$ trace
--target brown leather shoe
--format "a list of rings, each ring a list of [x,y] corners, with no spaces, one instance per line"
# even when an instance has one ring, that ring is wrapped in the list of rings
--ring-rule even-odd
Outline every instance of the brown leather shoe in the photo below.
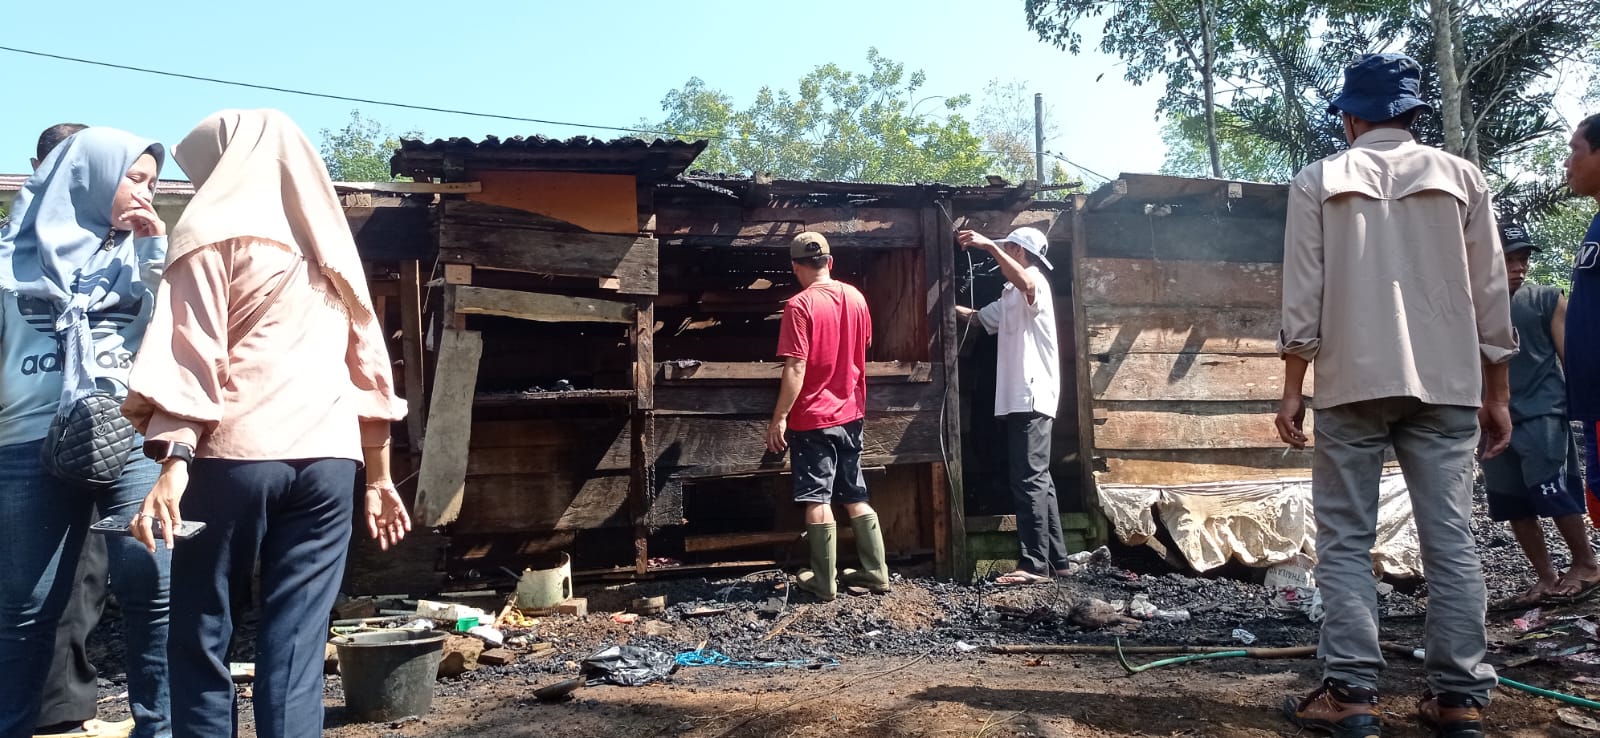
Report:
[[[1450,692],[1435,694],[1429,690],[1419,702],[1418,711],[1421,721],[1432,729],[1435,738],[1485,738],[1482,723],[1483,708],[1474,697],[1463,694]]]
[[[1284,713],[1290,722],[1304,729],[1322,731],[1336,738],[1379,738],[1381,726],[1378,690],[1359,687],[1329,678],[1321,686],[1302,699],[1286,697]]]

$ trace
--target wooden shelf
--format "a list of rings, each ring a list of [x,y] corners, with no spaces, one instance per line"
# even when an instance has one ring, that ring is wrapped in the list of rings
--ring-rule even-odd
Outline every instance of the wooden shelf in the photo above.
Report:
[[[567,391],[478,393],[474,397],[474,405],[480,407],[500,407],[533,404],[625,403],[631,403],[635,398],[635,392],[631,390],[571,390]]]

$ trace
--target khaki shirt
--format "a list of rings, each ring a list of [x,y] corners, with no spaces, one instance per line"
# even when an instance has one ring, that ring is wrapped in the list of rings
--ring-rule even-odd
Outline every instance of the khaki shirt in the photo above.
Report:
[[[1464,160],[1415,142],[1410,132],[1382,128],[1361,135],[1350,149],[1309,165],[1291,182],[1286,226],[1280,352],[1313,361],[1316,409],[1381,398],[1414,397],[1433,405],[1481,406],[1482,363],[1505,363],[1517,352],[1517,340],[1511,324],[1507,280],[1488,189],[1480,170]]]

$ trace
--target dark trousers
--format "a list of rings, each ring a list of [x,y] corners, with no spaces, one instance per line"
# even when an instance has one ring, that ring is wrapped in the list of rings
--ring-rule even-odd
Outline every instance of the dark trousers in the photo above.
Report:
[[[1069,567],[1057,496],[1049,468],[1053,418],[1036,413],[1014,413],[1004,416],[1010,485],[1013,493],[1019,543],[1019,568],[1036,574],[1051,575],[1054,571]]]
[[[100,620],[107,597],[109,576],[106,541],[101,535],[86,536],[77,567],[77,583],[57,625],[52,662],[44,684],[38,725],[42,727],[84,722],[96,717],[98,696],[97,671],[87,654],[86,639]]]
[[[262,612],[256,643],[254,694],[255,734],[261,738],[315,738],[322,734],[324,649],[330,614],[342,578],[352,526],[356,461],[337,459],[291,461],[197,460],[182,505],[183,518],[207,523],[205,531],[173,548],[173,617],[169,649],[175,738],[215,738],[238,735],[234,688],[226,657],[233,630],[231,581],[247,581],[259,561]]]

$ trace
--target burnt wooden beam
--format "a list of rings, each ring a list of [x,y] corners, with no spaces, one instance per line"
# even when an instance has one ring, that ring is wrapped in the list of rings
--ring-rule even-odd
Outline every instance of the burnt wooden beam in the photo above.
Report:
[[[780,380],[784,364],[780,362],[705,362],[683,363],[666,362],[659,365],[662,381],[721,380]],[[896,378],[908,382],[928,382],[932,380],[932,365],[928,362],[892,361],[866,362],[865,370],[867,378],[886,379]]]
[[[1198,215],[1171,214],[1166,216],[1138,213],[1090,212],[1083,215],[1087,254],[1092,257],[1136,258],[1172,261],[1282,262],[1285,220],[1281,218],[1231,216],[1210,214]]]
[[[420,264],[417,260],[404,260],[400,265],[401,340],[403,368],[402,379],[409,406],[406,420],[408,445],[408,451],[416,458],[421,452],[427,406],[422,339],[421,281]]]
[[[777,400],[778,382],[772,381],[753,386],[730,386],[699,382],[664,383],[655,388],[655,409],[659,416],[678,415],[769,415]],[[869,416],[892,413],[938,412],[944,401],[942,383],[936,380],[927,382],[885,382],[868,384],[867,411]]]
[[[658,256],[656,240],[651,238],[583,233],[567,233],[499,226],[471,225],[444,221],[440,227],[440,256],[445,261],[470,264],[482,268],[576,277],[604,278],[617,277],[619,293],[650,295],[658,293]]]
[[[473,398],[483,343],[480,333],[447,327],[441,338],[427,425],[415,506],[415,517],[421,526],[432,527],[448,524],[458,517],[462,504],[471,435]]]
[[[1132,306],[1096,306],[1085,307],[1084,331],[1087,338],[1087,357],[1099,354],[1162,353],[1194,352],[1277,355],[1281,311],[1274,307],[1181,309]]]
[[[1270,400],[1250,403],[1162,401],[1164,402],[1098,403],[1094,410],[1095,446],[1105,456],[1116,450],[1232,449],[1269,449],[1282,453],[1284,445],[1277,435],[1273,422],[1276,404]],[[1307,417],[1308,435],[1314,419]]]
[[[649,527],[662,528],[682,525],[682,481],[665,477],[651,497],[654,503],[645,509],[642,521],[636,520],[631,503],[632,474],[626,473],[608,473],[579,476],[561,473],[468,476],[465,483],[470,501],[450,529],[453,535],[545,531],[566,531],[632,527],[640,522]]]
[[[456,292],[455,311],[462,314],[499,316],[539,322],[594,322],[632,324],[635,319],[636,306],[627,303],[597,299],[459,285],[451,288]]]
[[[1259,401],[1276,400],[1282,396],[1282,360],[1275,354],[1249,355],[1197,353],[1125,353],[1097,354],[1090,357],[1091,386],[1095,399],[1101,401],[1175,400],[1180,401]]]
[[[361,257],[366,261],[389,262],[412,260],[432,261],[436,250],[436,221],[433,209],[421,204],[407,204],[400,200],[384,201],[374,197],[372,206],[344,207],[345,213]]]
[[[927,264],[929,288],[937,291],[937,300],[928,300],[929,309],[937,311],[930,318],[930,340],[936,336],[938,351],[929,355],[942,357],[944,367],[944,405],[939,420],[940,459],[948,470],[947,489],[949,503],[944,511],[951,532],[948,543],[950,549],[946,557],[949,570],[939,573],[946,578],[967,570],[967,540],[965,522],[965,497],[959,373],[959,344],[956,308],[958,295],[955,280],[955,252],[954,233],[942,216],[942,212],[950,207],[947,201],[943,209],[928,206],[922,210],[921,225]]]
[[[1083,509],[1089,511],[1093,524],[1094,544],[1104,543],[1109,532],[1100,508],[1094,459],[1097,449],[1093,414],[1094,402],[1089,363],[1089,338],[1087,313],[1089,296],[1086,287],[1086,226],[1084,215],[1088,200],[1083,194],[1072,198],[1073,207],[1070,217],[1070,242],[1069,275],[1071,279],[1070,304],[1073,326],[1077,327],[1071,338],[1077,359],[1070,370],[1074,372],[1074,397],[1079,467],[1078,482]]]

